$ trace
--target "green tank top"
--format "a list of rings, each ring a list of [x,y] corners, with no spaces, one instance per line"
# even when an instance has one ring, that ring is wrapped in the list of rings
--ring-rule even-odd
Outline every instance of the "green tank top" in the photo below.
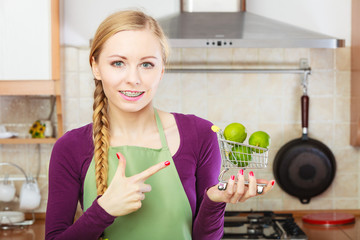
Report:
[[[146,180],[145,183],[150,184],[152,188],[151,192],[145,194],[145,198],[142,202],[142,207],[137,211],[124,216],[117,217],[112,225],[105,229],[104,234],[104,239],[115,240],[121,239],[130,240],[142,240],[149,239],[160,240],[165,239],[180,240],[191,239],[192,227],[192,213],[190,204],[178,174],[175,165],[168,147],[164,131],[160,119],[155,109],[155,117],[162,145],[162,149],[155,149],[132,146],[109,147],[108,163],[109,165],[108,176],[108,186],[114,175],[118,165],[117,152],[121,152],[124,156],[126,160],[126,167],[125,172],[127,177],[135,175],[160,162],[169,160],[171,164]],[[95,177],[95,163],[93,158],[85,177],[84,186],[84,211],[90,207],[97,196]]]

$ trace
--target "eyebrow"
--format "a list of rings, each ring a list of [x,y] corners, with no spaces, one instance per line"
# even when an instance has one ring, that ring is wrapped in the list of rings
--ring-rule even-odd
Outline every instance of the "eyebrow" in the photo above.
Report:
[[[114,54],[116,55],[112,55],[107,58],[111,58],[118,57],[120,58],[128,60],[127,59],[127,57],[120,55]],[[149,59],[147,58],[159,59],[157,57],[153,56],[146,56],[144,57],[143,57],[139,60]]]

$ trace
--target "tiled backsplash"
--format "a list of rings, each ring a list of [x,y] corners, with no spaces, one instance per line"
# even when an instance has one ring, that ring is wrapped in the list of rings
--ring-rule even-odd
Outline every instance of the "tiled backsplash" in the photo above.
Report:
[[[327,209],[360,208],[360,193],[358,186],[360,179],[358,172],[360,161],[360,151],[349,144],[350,103],[350,48],[330,49],[232,49],[172,49],[170,66],[177,67],[181,66],[189,68],[197,67],[218,68],[298,68],[300,58],[307,58],[313,71],[309,77],[308,92],[310,97],[309,136],[323,142],[331,148],[337,160],[337,170],[334,182],[323,194],[312,199],[310,204],[304,205],[297,199],[285,193],[276,184],[273,190],[265,197],[257,197],[246,202],[228,206],[229,209],[247,210],[251,209],[282,210],[305,209]],[[288,141],[301,136],[300,103],[302,74],[280,74],[198,73],[166,73],[161,83],[154,103],[158,108],[166,111],[196,114],[211,121],[222,128],[232,122],[242,122],[250,134],[257,130],[267,131],[272,139],[268,169],[254,170],[257,177],[272,179],[272,161],[278,149]],[[91,122],[92,118],[93,88],[94,86],[88,60],[89,48],[62,47],[62,76],[64,88],[64,118],[65,131]],[[52,145],[33,146],[16,145],[1,145],[0,161],[10,161],[23,166],[28,173],[34,176],[38,175],[43,199],[39,212],[45,211],[47,194],[47,168]],[[0,105],[1,109],[0,122],[12,127],[21,127],[27,130],[28,125],[47,114],[49,104],[48,99],[38,99],[10,97],[0,97]],[[40,173],[36,174],[38,163],[41,167]],[[35,109],[29,113],[28,109]]]

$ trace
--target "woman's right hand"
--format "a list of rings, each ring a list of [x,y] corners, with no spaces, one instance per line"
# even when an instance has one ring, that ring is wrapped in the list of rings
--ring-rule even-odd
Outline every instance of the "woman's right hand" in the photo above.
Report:
[[[151,191],[151,186],[144,183],[147,179],[162,169],[168,166],[170,163],[169,161],[163,162],[156,164],[140,173],[130,177],[125,177],[126,160],[121,153],[116,153],[119,160],[118,167],[112,180],[108,188],[102,196],[98,198],[98,204],[108,213],[113,216],[121,216],[126,215],[135,211],[139,209],[142,205],[141,201],[145,199],[145,193]]]

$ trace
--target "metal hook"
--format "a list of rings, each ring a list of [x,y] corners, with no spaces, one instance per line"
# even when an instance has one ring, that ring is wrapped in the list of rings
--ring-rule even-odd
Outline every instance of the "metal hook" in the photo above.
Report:
[[[303,78],[302,80],[303,94],[306,95],[307,95],[308,91],[308,75],[312,74],[311,73],[311,70],[310,69],[305,71],[304,72]]]

